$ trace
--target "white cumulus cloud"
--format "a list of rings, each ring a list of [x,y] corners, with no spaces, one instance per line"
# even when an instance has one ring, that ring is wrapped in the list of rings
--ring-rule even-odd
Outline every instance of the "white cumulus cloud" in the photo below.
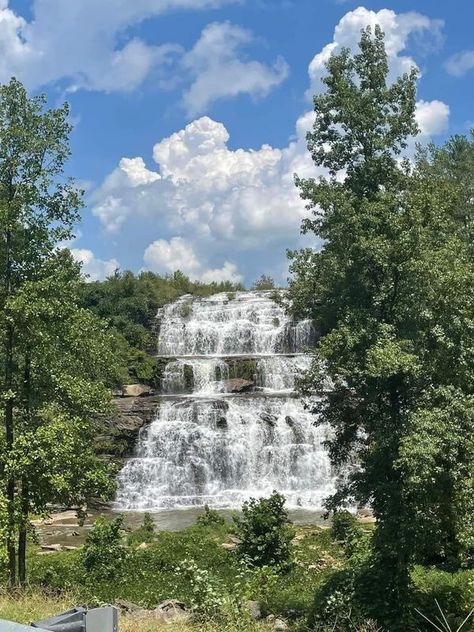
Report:
[[[308,213],[294,184],[294,173],[306,177],[322,175],[322,171],[315,168],[307,149],[305,135],[314,122],[314,112],[306,111],[296,120],[295,133],[286,146],[278,148],[266,144],[254,149],[230,149],[229,134],[224,124],[204,115],[154,145],[153,158],[157,167],[148,169],[141,158],[123,159],[93,194],[92,211],[120,244],[131,239],[144,245],[146,266],[159,271],[171,271],[179,267],[195,278],[210,279],[243,274],[248,280],[259,275],[265,261],[265,271],[280,280],[285,278],[285,249],[312,242],[300,236],[301,221]],[[409,69],[416,62],[404,52],[411,36],[440,30],[439,23],[419,14],[399,14],[386,10],[377,13],[360,8],[343,16],[336,28],[333,42],[315,56],[309,68],[311,90],[319,90],[324,58],[342,46],[355,47],[360,37],[360,28],[378,21],[387,33],[389,67],[394,75]],[[416,115],[422,134],[421,141],[444,130],[448,124],[449,108],[444,102],[437,101],[418,101]]]
[[[119,268],[119,263],[115,258],[105,261],[97,258],[90,249],[71,248],[70,251],[74,259],[81,264],[82,271],[87,277],[87,281],[93,281],[102,280],[112,275],[117,268]]]
[[[175,233],[191,234],[203,240],[217,240],[238,246],[241,251],[277,241],[292,231],[297,234],[305,209],[293,182],[294,172],[315,174],[305,143],[305,133],[311,124],[312,117],[309,113],[298,122],[296,138],[283,150],[264,145],[256,150],[228,149],[229,135],[224,125],[205,116],[194,121],[178,132],[156,144],[153,151],[154,159],[158,163],[161,177],[142,185],[132,184],[121,166],[114,170],[95,193],[93,213],[99,217],[106,229],[113,231],[127,221],[136,221],[139,216],[150,222],[157,218]]]
[[[127,29],[171,10],[195,10],[215,8],[242,0],[33,0],[33,19],[29,22],[9,7],[8,0],[1,0],[0,5],[0,81],[5,82],[14,74],[32,89],[53,82],[66,79],[70,89],[84,88],[93,90],[116,91],[130,91],[140,85],[152,68],[166,65],[171,57],[182,52],[181,47],[171,43],[148,44],[137,38],[126,38]]]
[[[203,112],[216,100],[226,97],[233,97],[243,93],[255,98],[264,97],[287,77],[289,69],[287,63],[280,57],[276,59],[272,66],[253,60],[241,59],[243,47],[254,40],[252,32],[227,22],[209,24],[203,31],[200,38],[192,49],[183,57],[182,66],[193,76],[193,82],[186,91],[183,98],[184,105],[189,116],[194,116]]]
[[[225,281],[238,282],[242,281],[242,275],[238,274],[237,266],[231,262],[225,261],[222,268],[205,269],[200,262],[191,243],[181,237],[174,237],[168,241],[163,239],[156,240],[147,247],[144,254],[144,260],[147,267],[153,271],[164,274],[180,270],[189,277],[194,280],[200,280],[207,283]]]
[[[416,112],[415,115],[421,134],[428,137],[442,133],[448,126],[450,110],[449,106],[445,103],[439,100],[427,101],[421,100],[417,102]]]

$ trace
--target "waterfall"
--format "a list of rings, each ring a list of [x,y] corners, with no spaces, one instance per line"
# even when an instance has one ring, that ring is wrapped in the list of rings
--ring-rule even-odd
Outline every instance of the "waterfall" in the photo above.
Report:
[[[311,359],[303,352],[314,340],[315,333],[311,321],[294,322],[280,305],[273,300],[271,292],[237,292],[198,299],[186,296],[159,311],[158,355],[169,359],[162,377],[162,399],[156,419],[141,431],[134,457],[127,462],[118,477],[117,505],[123,510],[150,510],[196,506],[207,504],[216,507],[235,507],[251,497],[267,496],[275,489],[284,494],[289,505],[319,509],[324,498],[334,491],[334,477],[324,443],[327,438],[327,428],[315,425],[315,419],[294,395],[295,382],[299,374],[308,369]]]

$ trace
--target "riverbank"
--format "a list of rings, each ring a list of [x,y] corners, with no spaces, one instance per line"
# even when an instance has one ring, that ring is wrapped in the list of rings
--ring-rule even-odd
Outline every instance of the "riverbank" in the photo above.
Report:
[[[55,512],[45,519],[33,521],[41,545],[48,546],[56,545],[67,546],[82,546],[89,531],[98,516],[103,515],[112,519],[121,513],[111,506],[104,505],[99,509],[90,510],[84,522],[79,521],[74,510]],[[194,508],[172,509],[149,513],[158,531],[179,531],[195,524],[199,515],[203,514],[203,509],[199,507]],[[289,509],[289,517],[294,524],[303,526],[308,525],[327,527],[328,523],[324,520],[323,511],[299,508]],[[138,528],[143,522],[144,512],[124,512],[123,516],[125,529],[130,530]],[[226,509],[218,512],[230,523],[237,510]]]

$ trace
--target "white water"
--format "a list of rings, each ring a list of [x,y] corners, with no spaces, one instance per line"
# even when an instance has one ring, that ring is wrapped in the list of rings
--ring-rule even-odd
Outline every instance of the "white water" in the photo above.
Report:
[[[314,334],[311,322],[294,323],[272,299],[270,292],[241,292],[231,299],[225,294],[195,300],[185,297],[160,311],[159,354],[171,357],[164,374],[162,389],[165,393],[156,420],[141,432],[134,457],[128,461],[118,477],[117,505],[124,510],[150,510],[207,505],[218,507],[236,507],[249,498],[269,495],[275,488],[286,496],[288,505],[319,509],[325,496],[333,492],[334,478],[323,442],[327,437],[327,429],[315,425],[315,419],[292,394],[297,376],[309,367],[309,358],[301,353],[312,341]],[[255,361],[254,393],[225,394],[231,363],[238,361],[235,356],[245,356],[244,361]]]

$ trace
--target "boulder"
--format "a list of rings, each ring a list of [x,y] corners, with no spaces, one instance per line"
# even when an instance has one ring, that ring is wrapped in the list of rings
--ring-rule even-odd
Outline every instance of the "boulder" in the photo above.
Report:
[[[224,380],[223,385],[224,391],[228,393],[240,393],[247,392],[253,389],[254,385],[253,381],[237,378],[233,378],[235,379]]]
[[[275,427],[277,423],[277,417],[270,413],[264,412],[260,414],[260,419],[270,426],[271,427]]]
[[[183,622],[189,621],[191,617],[191,613],[187,608],[184,603],[174,600],[166,600],[157,606],[154,612],[155,618],[161,622],[166,624],[170,623]]]
[[[120,609],[122,612],[127,613],[132,613],[137,612],[142,610],[142,607],[130,601],[121,599],[117,599],[115,602],[116,607]]]
[[[61,544],[45,544],[40,546],[43,551],[57,552],[61,551],[63,548]]]
[[[246,608],[252,618],[257,621],[261,619],[262,617],[261,607],[259,602],[258,601],[248,600],[246,603]]]
[[[274,615],[269,615],[266,619],[266,623],[270,625],[272,630],[276,632],[283,632],[289,629],[289,628],[287,624],[284,620],[279,618]]]
[[[237,547],[238,546],[234,543],[232,543],[226,542],[221,545],[223,549],[230,551],[234,551]]]
[[[146,385],[138,384],[132,384],[128,385],[124,385],[122,388],[122,397],[136,397],[147,396],[151,394],[151,387]]]

